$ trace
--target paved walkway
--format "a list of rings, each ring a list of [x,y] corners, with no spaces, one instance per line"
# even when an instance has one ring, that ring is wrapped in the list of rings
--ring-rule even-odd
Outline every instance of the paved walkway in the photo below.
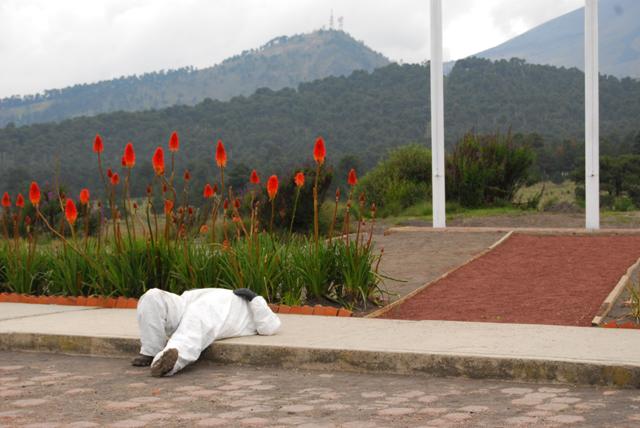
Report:
[[[559,427],[563,426],[632,428],[640,425],[640,398],[635,390],[520,383],[497,381],[362,374],[327,371],[323,372],[217,364],[202,360],[172,378],[151,378],[147,369],[129,367],[126,359],[84,357],[29,353],[0,352],[0,426],[63,427],[111,426],[116,427],[160,426],[201,427],[211,426],[228,427],[258,426],[341,427],[349,428],[364,427]]]
[[[440,376],[459,376],[524,380],[541,380],[591,384],[613,384],[630,387],[640,387],[640,332],[631,330],[552,326],[432,321],[409,321],[289,315],[282,315],[283,326],[281,332],[273,337],[255,336],[220,341],[211,348],[206,357],[219,362],[235,362],[284,367],[332,369],[393,373],[424,373]],[[97,309],[57,306],[2,303],[0,307],[0,349],[11,350],[22,349],[93,354],[134,355],[138,346],[138,332],[134,310],[120,309]]]

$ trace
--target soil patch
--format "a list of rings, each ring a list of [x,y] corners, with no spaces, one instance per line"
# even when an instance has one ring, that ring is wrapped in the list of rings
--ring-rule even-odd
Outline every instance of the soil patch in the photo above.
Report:
[[[444,320],[497,322],[589,326],[599,307],[624,273],[640,257],[640,236],[538,236],[516,234],[492,251],[464,266],[380,317],[384,318],[418,320]]]
[[[428,232],[415,232],[409,233],[397,232],[386,235],[379,234],[374,236],[376,252],[384,248],[384,253],[380,267],[380,271],[387,276],[404,281],[385,280],[385,289],[391,293],[389,301],[395,301],[470,259],[488,248],[506,234],[504,233],[489,232],[485,233],[471,232],[467,233],[461,232],[455,233],[430,231]]]

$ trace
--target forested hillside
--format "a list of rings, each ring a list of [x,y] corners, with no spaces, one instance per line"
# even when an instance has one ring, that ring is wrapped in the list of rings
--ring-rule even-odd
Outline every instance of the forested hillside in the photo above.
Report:
[[[187,68],[149,73],[138,76],[125,76],[112,80],[89,84],[81,84],[66,88],[48,90],[41,94],[0,99],[0,127],[12,122],[17,125],[55,121],[73,117],[117,111],[136,111],[168,107],[177,104],[194,105],[208,98],[226,100],[239,95],[249,95],[262,86],[274,89],[295,87],[300,83],[330,76],[348,75],[355,70],[371,70],[389,64],[388,59],[359,42],[343,31],[330,30],[274,39],[258,49],[247,51],[226,60],[217,66],[201,69]]]
[[[348,77],[333,77],[302,84],[296,89],[260,90],[248,97],[236,97],[226,102],[207,100],[195,106],[178,106],[160,110],[131,113],[121,112],[68,120],[58,124],[42,124],[20,127],[10,126],[0,130],[0,189],[24,189],[30,179],[52,182],[56,168],[56,159],[60,159],[59,179],[75,191],[81,186],[99,187],[95,155],[90,148],[95,134],[100,133],[105,139],[105,167],[119,168],[123,148],[127,141],[133,141],[138,155],[134,193],[142,194],[153,173],[149,159],[156,146],[166,144],[171,132],[176,129],[181,136],[180,165],[188,165],[194,177],[193,187],[214,176],[213,142],[221,137],[229,149],[229,175],[238,177],[238,183],[245,182],[251,168],[257,168],[262,175],[280,172],[309,161],[314,138],[320,134],[327,140],[328,163],[335,166],[356,164],[362,172],[371,167],[391,148],[413,142],[428,144],[429,91],[427,66],[394,64],[371,72],[356,72]],[[446,80],[445,97],[446,138],[449,147],[466,132],[508,132],[537,135],[522,137],[538,151],[540,160],[555,173],[573,169],[573,161],[579,156],[584,124],[583,95],[583,74],[577,70],[527,64],[519,60],[492,62],[480,59],[469,59],[458,63]],[[640,128],[640,81],[602,77],[601,133],[605,142],[603,151],[630,147]]]

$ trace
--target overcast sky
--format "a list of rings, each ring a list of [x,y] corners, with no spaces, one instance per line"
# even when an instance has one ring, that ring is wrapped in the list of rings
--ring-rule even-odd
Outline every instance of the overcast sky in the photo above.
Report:
[[[344,16],[344,30],[395,61],[419,62],[429,58],[429,0],[69,0],[0,0],[0,97],[28,93],[145,72],[193,65],[199,68],[213,65],[244,50],[257,47],[277,36],[309,32],[327,25],[332,8],[336,17]],[[445,29],[444,44],[446,59],[455,59],[487,49],[548,20],[583,6],[585,0],[443,0]]]

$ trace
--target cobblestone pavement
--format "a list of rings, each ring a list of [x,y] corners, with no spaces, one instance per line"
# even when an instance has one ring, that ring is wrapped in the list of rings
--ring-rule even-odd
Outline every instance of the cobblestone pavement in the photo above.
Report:
[[[640,392],[635,390],[514,383],[495,381],[289,370],[240,366],[220,366],[203,360],[172,378],[151,378],[147,368],[131,368],[127,360],[28,353],[0,352],[0,426],[56,427],[217,426],[397,427],[429,426],[476,427],[529,426],[640,427]]]

